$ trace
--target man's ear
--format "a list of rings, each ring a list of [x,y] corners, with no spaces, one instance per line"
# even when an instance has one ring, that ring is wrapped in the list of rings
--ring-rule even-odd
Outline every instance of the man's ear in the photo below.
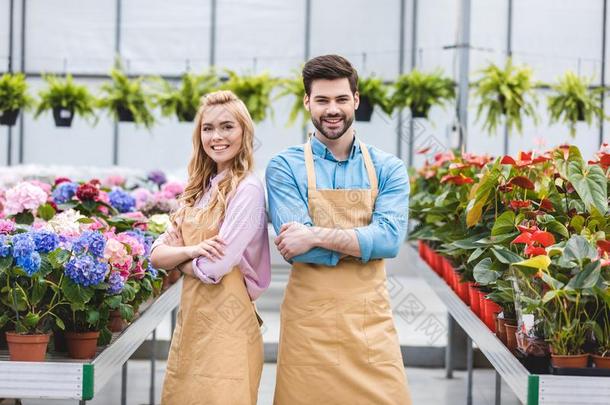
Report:
[[[309,96],[306,94],[305,94],[303,99],[303,103],[305,108],[308,112],[310,111],[309,102]]]
[[[359,106],[360,99],[359,97],[359,93],[357,90],[354,94],[355,109],[357,110]]]

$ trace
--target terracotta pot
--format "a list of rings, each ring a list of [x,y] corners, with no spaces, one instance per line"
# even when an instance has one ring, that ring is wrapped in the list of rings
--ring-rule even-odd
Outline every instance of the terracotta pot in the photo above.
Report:
[[[610,369],[610,356],[609,356],[592,355],[593,363],[596,368]]]
[[[480,312],[480,308],[478,294],[478,290],[473,282],[469,284],[469,289],[470,307],[473,313],[478,317],[479,317]]]
[[[110,312],[110,317],[108,325],[108,329],[112,332],[114,333],[123,331],[127,325],[126,321],[122,319],[120,312],[121,311],[115,310],[114,310]]]
[[[576,355],[559,355],[551,354],[551,362],[553,367],[560,368],[583,368],[587,367],[588,361],[588,354]]]
[[[517,340],[516,335],[517,329],[517,325],[515,325],[505,324],[506,336],[506,344],[507,348],[511,351],[515,351],[517,348]]]
[[[484,300],[485,306],[485,322],[490,329],[495,333],[495,328],[496,324],[495,319],[502,309],[498,304],[493,301],[489,299],[485,298]]]
[[[170,285],[174,284],[175,283],[179,280],[181,276],[181,272],[179,270],[173,269],[171,271],[170,269],[168,276]]]
[[[507,345],[507,335],[505,327],[505,319],[502,317],[497,317],[496,320],[496,335],[501,341],[504,345]]]
[[[486,293],[482,292],[483,291],[478,290],[479,308],[480,308],[479,313],[479,319],[485,323],[486,316],[485,303],[485,297]]]
[[[51,333],[43,334],[25,335],[14,332],[6,332],[6,337],[9,349],[10,359],[12,361],[24,361],[41,362],[45,360],[47,347],[50,340]]]
[[[467,305],[471,304],[470,303],[469,290],[469,282],[461,282],[461,280],[459,280],[459,275],[458,278],[458,295],[463,302]]]
[[[70,358],[77,359],[90,359],[95,357],[97,346],[97,341],[101,332],[97,331],[91,332],[65,332],[68,346],[68,352]]]

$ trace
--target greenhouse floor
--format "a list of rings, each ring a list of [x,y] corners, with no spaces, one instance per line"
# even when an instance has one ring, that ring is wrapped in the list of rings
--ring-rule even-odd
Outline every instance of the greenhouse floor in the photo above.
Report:
[[[414,405],[458,405],[466,403],[466,373],[462,371],[455,371],[453,380],[444,379],[444,369],[414,368],[407,368],[406,370],[410,383]],[[133,360],[128,363],[128,405],[141,405],[149,403],[149,362],[142,360]],[[474,373],[475,384],[473,388],[473,405],[494,405],[494,371],[487,369],[476,369]],[[114,376],[111,380],[93,400],[86,403],[92,405],[120,404],[120,373]],[[272,363],[265,363],[259,396],[259,405],[271,405],[274,391],[276,365]],[[165,362],[159,361],[157,365],[156,380],[156,403],[159,403],[162,382],[165,369]],[[503,384],[502,391],[502,405],[519,405],[518,401],[507,386]],[[71,403],[64,400],[60,401],[46,400],[22,400],[23,405],[57,405]],[[72,402],[77,405],[77,400]]]

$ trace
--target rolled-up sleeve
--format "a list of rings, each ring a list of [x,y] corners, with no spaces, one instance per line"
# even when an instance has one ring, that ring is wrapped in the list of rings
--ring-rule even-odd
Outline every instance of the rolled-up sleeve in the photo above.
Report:
[[[407,231],[409,196],[410,189],[407,171],[403,162],[394,157],[392,164],[385,167],[389,171],[383,176],[384,180],[380,185],[379,193],[376,200],[371,222],[369,225],[355,228],[361,252],[361,260],[365,263],[372,259],[392,258],[397,255],[401,244],[404,240]]]
[[[269,215],[276,233],[278,235],[282,225],[289,222],[296,222],[301,223],[307,226],[314,226],[308,212],[307,197],[300,192],[296,180],[288,163],[280,154],[271,160],[266,169],[265,179],[266,183],[269,208]],[[339,253],[319,247],[315,247],[303,254],[294,257],[289,262],[298,262],[334,266],[338,263],[340,257]]]

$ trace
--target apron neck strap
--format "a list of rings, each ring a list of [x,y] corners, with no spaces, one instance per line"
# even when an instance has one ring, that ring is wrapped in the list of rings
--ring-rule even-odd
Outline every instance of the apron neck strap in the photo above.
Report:
[[[307,173],[308,190],[316,190],[316,177],[311,142],[310,138],[304,145],[305,164]],[[367,172],[370,184],[370,188],[375,194],[378,190],[378,181],[375,169],[367,147],[362,141],[359,141],[360,147],[363,157],[364,164]]]

